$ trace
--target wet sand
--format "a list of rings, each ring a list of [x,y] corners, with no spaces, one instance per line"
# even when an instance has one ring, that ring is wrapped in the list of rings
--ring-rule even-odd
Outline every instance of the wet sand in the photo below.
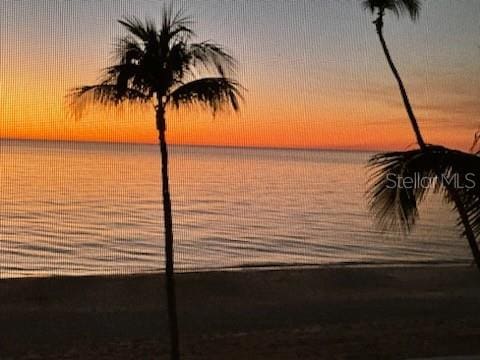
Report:
[[[480,275],[473,266],[423,266],[419,267],[358,267],[195,273],[177,275],[178,305],[181,336],[181,349],[184,359],[374,359],[403,359],[413,357],[454,355],[480,355]],[[168,348],[163,275],[153,275],[28,279],[0,280],[0,359],[167,359]]]

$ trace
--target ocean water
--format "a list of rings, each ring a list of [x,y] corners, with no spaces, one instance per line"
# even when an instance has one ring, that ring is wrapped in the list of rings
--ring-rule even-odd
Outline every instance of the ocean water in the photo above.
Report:
[[[371,154],[359,152],[219,148],[170,146],[170,174],[173,205],[176,267],[180,271],[198,271],[252,267],[361,264],[383,264],[469,262],[470,256],[466,241],[459,236],[454,215],[443,201],[433,196],[422,209],[422,218],[412,234],[406,237],[400,234],[378,231],[366,207],[365,191],[367,174],[365,165]],[[103,274],[120,274],[159,271],[163,269],[163,228],[158,147],[151,145],[105,144],[1,141],[0,150],[0,277]]]

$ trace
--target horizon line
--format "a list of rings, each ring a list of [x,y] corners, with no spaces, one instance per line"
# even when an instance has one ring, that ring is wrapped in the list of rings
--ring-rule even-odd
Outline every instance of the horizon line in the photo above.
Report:
[[[305,147],[283,146],[276,146],[236,145],[203,144],[190,144],[170,143],[169,146],[201,147],[202,148],[221,148],[267,150],[287,150],[310,151],[328,151],[351,152],[375,152],[396,151],[393,149],[373,149],[340,147],[336,148],[322,147]],[[0,140],[13,141],[40,142],[55,143],[99,144],[112,145],[118,144],[121,145],[138,145],[159,146],[155,143],[148,143],[125,141],[106,141],[84,140],[54,139],[35,139],[6,137],[0,139]]]

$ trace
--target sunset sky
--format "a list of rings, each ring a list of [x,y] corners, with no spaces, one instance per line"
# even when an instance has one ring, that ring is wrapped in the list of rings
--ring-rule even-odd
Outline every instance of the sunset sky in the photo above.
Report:
[[[199,41],[210,39],[225,45],[239,61],[238,79],[248,89],[240,114],[219,114],[214,118],[200,111],[169,112],[168,117],[168,138],[171,143],[250,146],[361,149],[405,149],[415,142],[393,78],[388,68],[369,14],[363,10],[358,0],[332,1],[209,1],[185,0],[182,6],[194,19]],[[153,110],[130,109],[115,114],[95,109],[79,121],[68,118],[64,96],[72,87],[94,83],[111,57],[112,42],[125,31],[116,21],[124,15],[153,18],[160,24],[163,1],[104,0],[100,1],[5,0],[0,2],[0,138],[45,139],[154,143],[156,139]],[[386,21],[385,36],[408,89],[427,141],[465,149],[471,145],[474,131],[480,126],[480,1],[425,0],[418,23],[388,15]]]

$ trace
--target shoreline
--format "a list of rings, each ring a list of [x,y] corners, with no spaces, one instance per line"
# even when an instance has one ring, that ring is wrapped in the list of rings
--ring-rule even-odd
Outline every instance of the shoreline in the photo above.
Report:
[[[351,267],[186,273],[177,273],[177,296],[182,353],[189,359],[291,359],[398,358],[480,354],[480,275],[473,266],[449,266],[377,267]],[[168,341],[163,274],[7,279],[0,280],[0,348],[7,358],[78,359],[167,359]]]
[[[198,274],[242,272],[257,271],[278,271],[301,270],[312,270],[352,268],[362,269],[363,268],[394,268],[451,267],[470,267],[474,268],[472,261],[460,261],[455,260],[449,261],[419,261],[379,262],[347,262],[323,264],[249,264],[240,266],[216,268],[201,268],[189,270],[181,270],[175,269],[175,274]],[[62,278],[70,278],[97,277],[102,278],[139,276],[148,275],[163,275],[164,271],[153,270],[148,271],[113,273],[60,274],[42,275],[29,275],[6,277],[2,277],[0,271],[0,281],[7,280]]]

